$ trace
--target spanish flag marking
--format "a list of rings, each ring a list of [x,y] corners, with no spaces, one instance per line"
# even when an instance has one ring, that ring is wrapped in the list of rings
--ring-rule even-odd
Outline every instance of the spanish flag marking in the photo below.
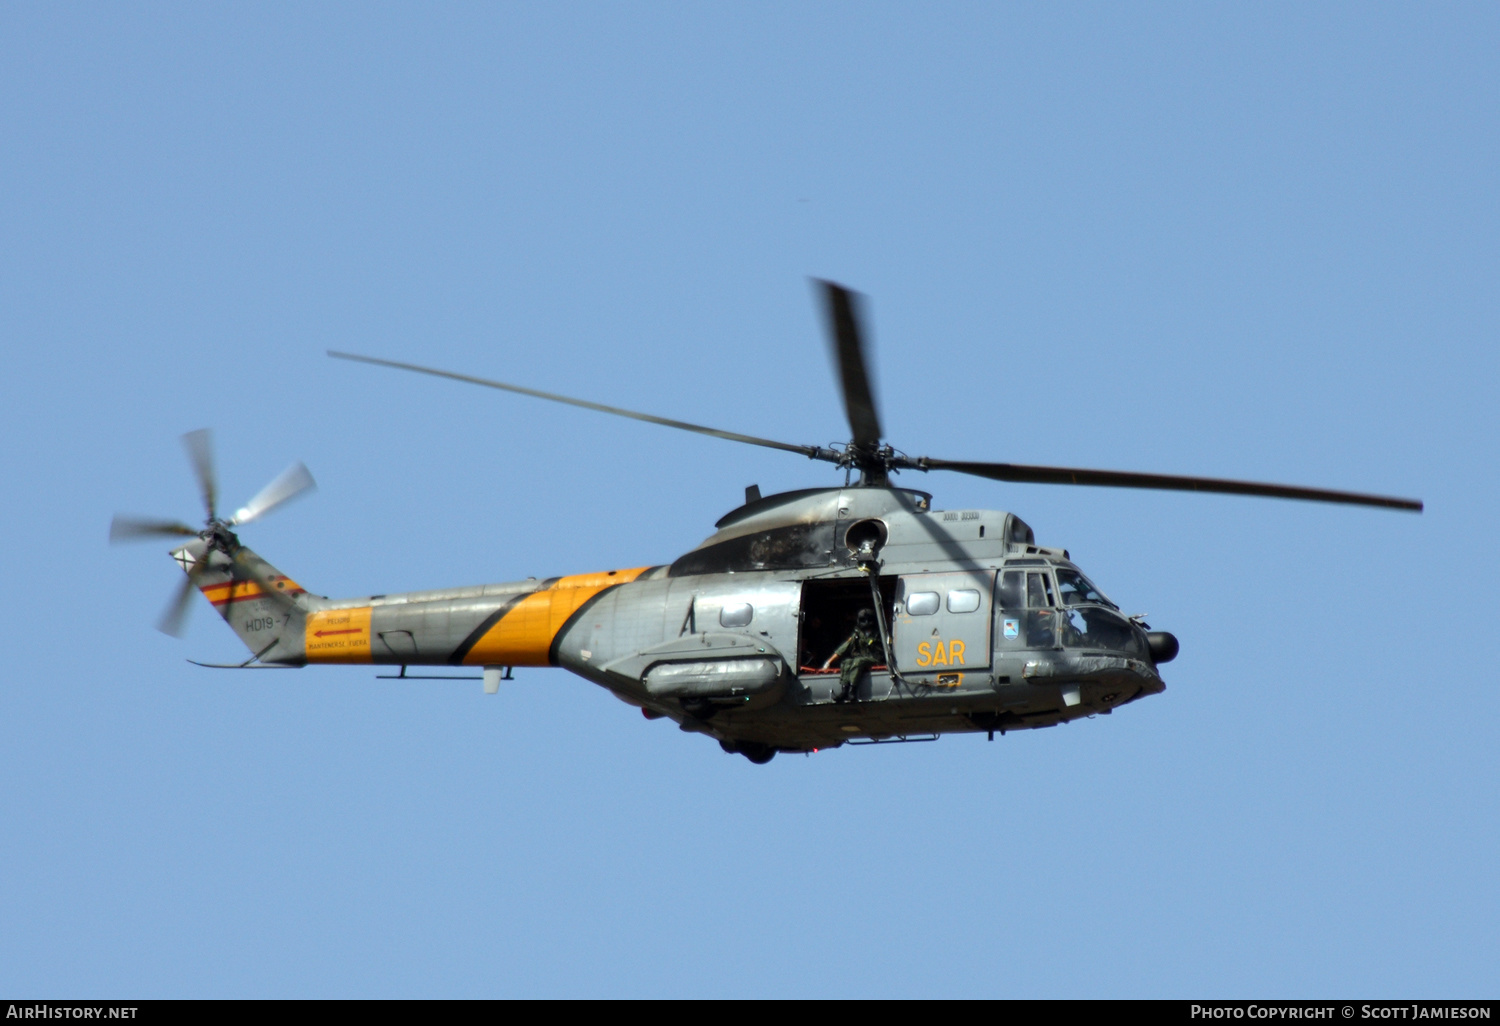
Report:
[[[259,598],[268,593],[258,582],[235,580],[219,584],[202,586],[201,591],[215,607],[222,607],[230,603]],[[291,595],[305,594],[305,589],[287,577],[277,574],[269,580],[271,587],[284,594]]]

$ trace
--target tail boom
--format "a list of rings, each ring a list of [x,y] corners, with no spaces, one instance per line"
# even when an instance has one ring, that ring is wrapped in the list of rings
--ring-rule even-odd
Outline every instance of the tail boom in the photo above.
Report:
[[[334,602],[307,614],[302,639],[307,664],[465,665],[544,666],[554,665],[553,643],[582,610],[611,588],[635,580],[653,567],[629,569],[496,585]]]

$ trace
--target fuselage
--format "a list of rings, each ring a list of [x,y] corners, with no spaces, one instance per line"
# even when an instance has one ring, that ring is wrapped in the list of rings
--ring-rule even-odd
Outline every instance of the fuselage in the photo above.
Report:
[[[1024,522],[1002,511],[933,511],[925,493],[892,488],[851,487],[786,493],[753,501],[720,519],[717,532],[675,563],[504,584],[334,600],[307,595],[288,580],[275,586],[296,593],[281,615],[255,615],[271,602],[248,592],[215,604],[263,661],[294,665],[367,663],[409,666],[562,667],[607,688],[627,703],[744,749],[808,751],[852,740],[884,740],[954,731],[999,731],[1046,726],[1101,712],[1163,689],[1143,626],[1123,616],[1059,550],[1038,547]],[[877,609],[893,666],[880,664],[861,676],[853,694],[841,701],[838,668],[823,665],[850,633],[860,609]]]

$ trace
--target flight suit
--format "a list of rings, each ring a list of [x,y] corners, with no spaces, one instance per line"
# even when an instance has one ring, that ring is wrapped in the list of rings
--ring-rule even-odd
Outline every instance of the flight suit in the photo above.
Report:
[[[841,699],[851,697],[862,673],[883,661],[883,649],[876,629],[857,625],[850,637],[834,652],[829,661],[840,660]]]

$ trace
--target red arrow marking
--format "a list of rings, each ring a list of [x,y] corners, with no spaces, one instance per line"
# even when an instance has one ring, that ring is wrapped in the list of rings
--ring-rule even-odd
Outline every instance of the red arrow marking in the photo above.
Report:
[[[362,632],[363,628],[353,628],[349,629],[327,630],[320,630],[314,633],[316,637],[322,637],[326,635],[335,635],[353,633],[358,633]]]

